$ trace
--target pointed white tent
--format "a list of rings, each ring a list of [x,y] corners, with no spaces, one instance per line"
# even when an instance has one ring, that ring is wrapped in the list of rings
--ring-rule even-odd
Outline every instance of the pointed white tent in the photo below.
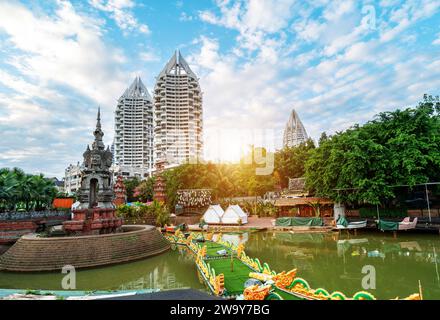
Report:
[[[240,206],[236,205],[230,205],[225,212],[222,217],[221,220],[223,224],[238,224],[241,220],[241,224],[245,224],[248,222],[247,219],[247,214],[242,210]]]
[[[203,216],[203,220],[208,224],[220,224],[221,222],[221,217],[223,216],[224,212],[220,205],[210,205],[208,209],[206,211]]]

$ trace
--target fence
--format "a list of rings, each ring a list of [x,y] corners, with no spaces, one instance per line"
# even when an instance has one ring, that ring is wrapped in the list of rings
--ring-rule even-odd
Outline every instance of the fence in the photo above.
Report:
[[[0,213],[0,221],[17,221],[30,220],[53,219],[61,219],[65,220],[70,218],[71,214],[70,211],[34,211],[30,212],[8,212]]]

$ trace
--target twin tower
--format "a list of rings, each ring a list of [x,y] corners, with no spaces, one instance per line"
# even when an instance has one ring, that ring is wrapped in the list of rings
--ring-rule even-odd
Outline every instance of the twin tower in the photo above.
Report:
[[[203,123],[202,94],[197,77],[182,56],[180,52],[176,51],[156,79],[153,99],[138,76],[119,99],[115,114],[114,165],[114,170],[124,177],[135,177],[144,178],[149,175],[157,162],[164,162],[168,165],[176,165],[188,162],[196,161],[202,157],[203,151]]]

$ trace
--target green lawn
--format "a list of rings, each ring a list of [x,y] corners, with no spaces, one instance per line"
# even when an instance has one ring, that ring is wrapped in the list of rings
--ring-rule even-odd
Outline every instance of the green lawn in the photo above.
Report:
[[[210,264],[210,266],[215,269],[216,275],[223,273],[225,276],[225,288],[229,295],[234,295],[241,294],[244,289],[244,284],[249,278],[249,273],[254,271],[239,260],[235,258],[233,260],[233,271],[231,271],[231,260],[227,258],[224,259],[218,259],[206,261]]]
[[[207,247],[207,256],[210,257],[217,257],[221,256],[217,254],[217,251],[223,250],[223,249],[227,251],[229,256],[231,252],[231,250],[223,245],[215,243],[216,242],[206,242],[202,244],[202,246],[206,245]]]

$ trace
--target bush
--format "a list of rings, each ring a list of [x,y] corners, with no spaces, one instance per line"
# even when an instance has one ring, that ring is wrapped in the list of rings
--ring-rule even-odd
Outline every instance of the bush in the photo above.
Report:
[[[126,204],[121,204],[123,205],[118,206],[116,210],[116,214],[118,217],[127,218],[133,218],[135,212],[133,207]]]
[[[166,206],[160,202],[154,201],[149,205],[138,202],[134,203],[130,206],[125,204],[118,206],[116,210],[117,216],[122,218],[127,219],[141,220],[147,218],[155,218],[157,225],[162,226],[169,223],[170,215],[169,211]]]
[[[156,217],[156,225],[161,226],[161,227],[169,223],[170,218],[170,214],[165,204],[162,203],[157,201],[153,201],[153,202],[150,206],[151,213]]]

